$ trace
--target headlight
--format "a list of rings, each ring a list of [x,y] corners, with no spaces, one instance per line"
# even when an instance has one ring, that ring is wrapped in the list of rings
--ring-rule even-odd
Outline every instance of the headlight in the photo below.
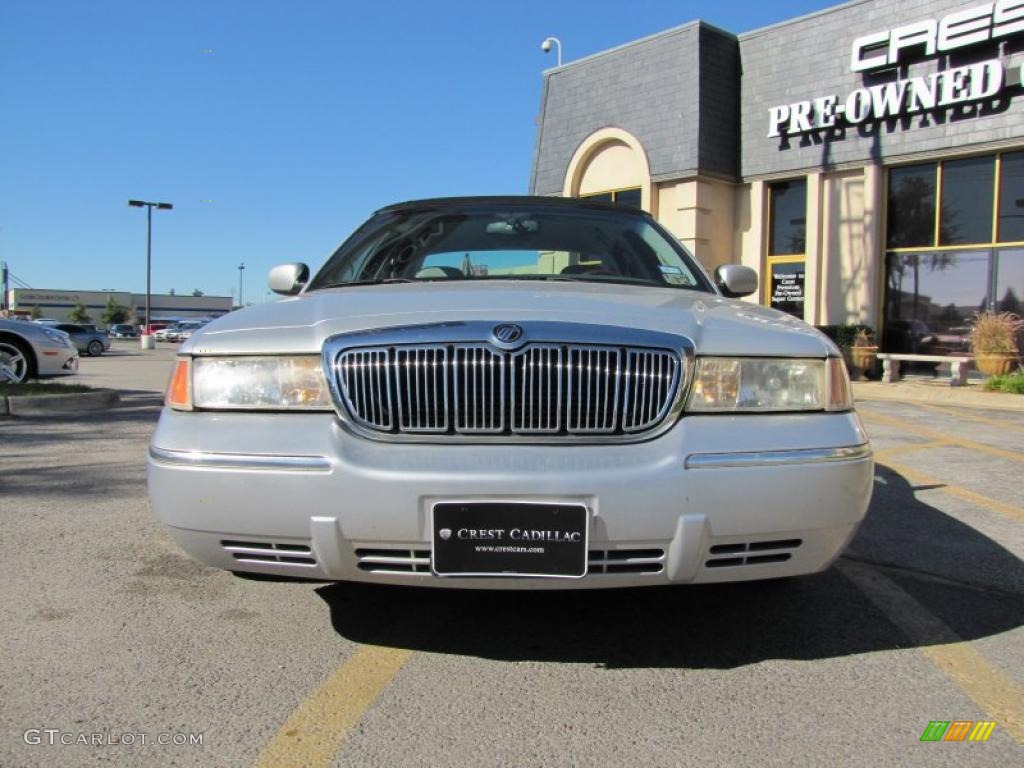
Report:
[[[692,412],[748,412],[846,410],[852,407],[851,390],[845,366],[839,358],[817,359],[727,358],[704,357],[697,360],[695,376],[686,409]]]
[[[72,344],[69,335],[62,332],[44,328],[42,331],[45,336],[52,342],[65,346],[71,346]]]
[[[222,409],[292,410],[329,409],[331,404],[322,370],[321,358],[317,355],[297,356],[263,356],[194,358],[191,362],[191,376],[187,375],[188,359],[180,359],[168,392],[168,406],[186,410],[193,408]],[[181,380],[188,384],[190,378],[190,392],[185,392],[186,385],[175,383]],[[183,373],[177,373],[183,367],[187,368]]]

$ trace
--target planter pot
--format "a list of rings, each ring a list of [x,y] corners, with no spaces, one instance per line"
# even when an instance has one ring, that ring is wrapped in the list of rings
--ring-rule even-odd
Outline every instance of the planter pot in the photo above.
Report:
[[[975,362],[978,369],[983,375],[989,376],[1004,375],[1010,373],[1017,365],[1018,357],[1011,355],[997,355],[975,354]]]
[[[866,371],[874,367],[877,358],[878,346],[871,346],[869,347],[850,347],[848,351],[850,366],[855,380],[864,380]]]

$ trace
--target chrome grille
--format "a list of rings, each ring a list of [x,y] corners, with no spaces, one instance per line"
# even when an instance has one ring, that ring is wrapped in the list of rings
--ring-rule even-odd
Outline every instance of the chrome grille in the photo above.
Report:
[[[454,346],[454,366],[452,371],[454,382],[454,399],[457,418],[455,428],[457,432],[465,434],[500,433],[504,430],[504,410],[501,405],[504,401],[505,359],[503,355],[484,345]]]
[[[569,351],[567,417],[568,431],[572,433],[610,433],[616,430],[620,372],[620,350],[613,348],[591,347],[571,347]]]
[[[555,345],[534,345],[512,355],[512,378],[516,385],[512,388],[510,402],[512,432],[520,434],[550,434],[559,432],[561,427],[562,359],[562,348]]]
[[[671,403],[667,395],[675,389],[678,372],[678,357],[668,352],[651,350],[628,350],[626,356],[624,379],[625,396],[622,417],[622,429],[627,432],[635,432],[647,429],[664,418]]]
[[[366,348],[344,351],[339,357],[337,363],[337,374],[339,387],[346,406],[355,418],[366,426],[382,430],[390,430],[393,423],[389,360],[390,351],[386,348]]]
[[[669,416],[679,412],[692,345],[684,337],[601,326],[537,322],[526,327],[527,338],[517,346],[484,341],[493,325],[477,323],[450,323],[347,334],[332,338],[325,344],[324,359],[337,409],[354,430],[367,436],[399,440],[448,438],[490,442],[531,438],[546,441],[578,442],[574,437],[591,435],[595,441],[631,441],[668,427]]]
[[[435,345],[394,349],[393,357],[399,430],[407,432],[446,432],[449,424],[447,389],[447,347]]]

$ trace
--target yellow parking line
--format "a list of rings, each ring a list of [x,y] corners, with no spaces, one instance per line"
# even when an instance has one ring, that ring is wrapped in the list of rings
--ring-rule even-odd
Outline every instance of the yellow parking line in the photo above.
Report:
[[[297,707],[257,757],[256,768],[316,768],[332,764],[352,729],[412,655],[411,651],[367,645],[359,648],[350,660],[343,664],[308,698]]]
[[[874,451],[876,462],[892,455],[934,449],[951,445],[950,441],[944,439],[930,441],[923,443],[904,444]]]
[[[961,412],[965,409],[951,408],[928,403],[913,403],[916,407],[949,416],[954,418],[977,422],[1003,429],[1009,429],[1017,431],[1024,431],[1024,424],[1019,424],[1007,419],[1003,420],[999,419],[990,418],[969,413]]]
[[[1020,462],[1024,462],[1024,451],[1013,451],[996,447],[970,440],[952,437],[935,430],[919,426],[913,422],[882,414],[859,411],[860,417],[869,424],[874,423],[880,425],[891,426],[899,428],[906,432],[931,439],[944,441],[954,446]]]
[[[992,665],[966,641],[888,577],[869,565],[848,560],[840,560],[836,568],[847,578],[945,674],[955,684],[985,713],[987,718],[995,721],[1019,743],[1024,743],[1024,689]]]
[[[1024,523],[1024,509],[1015,506],[953,484],[947,483],[932,476],[898,463],[891,461],[876,453],[876,461],[901,475],[911,483],[919,485],[935,485],[936,489],[965,500],[973,504],[984,507]]]

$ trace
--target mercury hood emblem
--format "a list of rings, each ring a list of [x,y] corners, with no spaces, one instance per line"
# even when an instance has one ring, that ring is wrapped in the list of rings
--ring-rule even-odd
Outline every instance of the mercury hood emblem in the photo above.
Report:
[[[524,335],[523,329],[520,325],[512,323],[502,323],[495,326],[492,330],[492,335],[495,341],[502,345],[512,345],[521,340]]]

